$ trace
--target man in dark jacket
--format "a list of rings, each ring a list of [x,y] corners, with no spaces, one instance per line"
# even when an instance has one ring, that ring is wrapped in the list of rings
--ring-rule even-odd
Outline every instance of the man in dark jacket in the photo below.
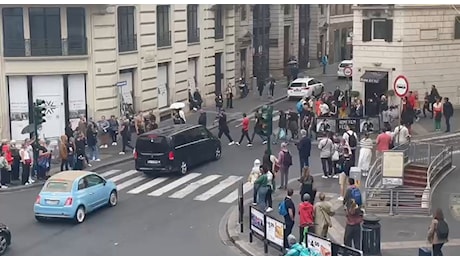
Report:
[[[445,97],[444,100],[443,109],[443,113],[445,118],[446,124],[446,131],[444,132],[450,132],[450,118],[453,116],[454,112],[453,107],[448,97]]]
[[[207,116],[205,111],[201,109],[200,110],[200,115],[198,120],[198,124],[203,125],[205,128],[207,125]]]
[[[429,97],[430,102],[431,106],[431,111],[433,107],[434,102],[435,104],[436,102],[436,101],[440,96],[438,91],[435,85],[432,85],[432,86]]]
[[[311,151],[311,140],[307,134],[307,130],[303,129],[299,132],[301,133],[301,137],[300,141],[297,143],[297,148],[299,153],[300,169],[300,176],[302,176],[302,172],[304,167],[309,167],[309,159]]]
[[[222,109],[218,116],[218,130],[219,128],[218,136],[219,140],[221,138],[223,134],[229,139],[229,144],[227,145],[231,145],[235,144],[235,143],[230,135],[229,127],[228,126],[227,121],[227,117],[224,109]]]

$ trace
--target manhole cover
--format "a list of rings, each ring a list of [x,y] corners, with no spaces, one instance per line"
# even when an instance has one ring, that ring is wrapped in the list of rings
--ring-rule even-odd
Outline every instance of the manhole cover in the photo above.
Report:
[[[405,238],[410,238],[414,236],[415,236],[415,232],[407,231],[400,231],[396,234],[400,237]]]
[[[449,206],[451,214],[454,218],[460,221],[460,193],[451,193],[449,199]]]

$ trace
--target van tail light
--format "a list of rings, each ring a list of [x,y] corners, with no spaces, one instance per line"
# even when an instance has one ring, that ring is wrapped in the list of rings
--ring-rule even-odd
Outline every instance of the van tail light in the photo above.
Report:
[[[73,202],[73,198],[72,197],[68,197],[65,202],[64,206],[71,206]]]
[[[133,156],[135,160],[138,159],[138,154],[136,150],[134,148],[133,155]]]
[[[309,90],[309,87],[303,87],[302,90]]]
[[[40,204],[40,203],[41,198],[39,194],[36,199],[35,204]]]
[[[288,87],[288,90],[292,90],[292,88],[290,87]]]
[[[173,161],[175,157],[174,156],[174,152],[171,151],[170,153],[169,151],[168,158],[170,161]]]

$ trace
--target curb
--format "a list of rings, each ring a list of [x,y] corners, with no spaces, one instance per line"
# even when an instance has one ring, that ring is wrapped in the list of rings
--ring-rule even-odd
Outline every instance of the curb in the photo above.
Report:
[[[44,181],[37,181],[32,184],[28,185],[27,186],[23,185],[12,187],[10,187],[6,189],[0,189],[0,194],[3,193],[12,193],[14,192],[26,190],[34,188],[41,186],[46,182]],[[110,166],[110,165],[122,163],[130,161],[133,158],[130,156],[126,156],[123,158],[119,158],[115,160],[109,160],[94,167],[89,170],[94,171],[96,171],[103,168]],[[56,173],[59,172],[58,170]]]

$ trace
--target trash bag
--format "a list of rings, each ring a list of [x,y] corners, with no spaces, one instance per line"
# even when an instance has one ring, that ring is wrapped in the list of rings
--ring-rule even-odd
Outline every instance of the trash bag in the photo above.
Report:
[[[284,140],[286,137],[286,132],[285,130],[281,128],[278,135],[278,139]]]

